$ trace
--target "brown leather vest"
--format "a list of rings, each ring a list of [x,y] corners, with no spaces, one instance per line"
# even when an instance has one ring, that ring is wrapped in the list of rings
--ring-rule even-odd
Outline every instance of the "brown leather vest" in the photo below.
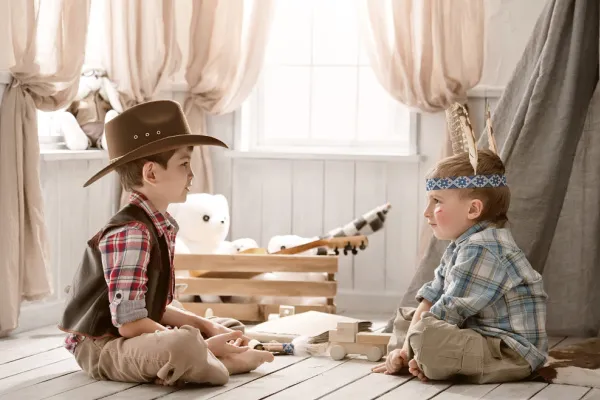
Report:
[[[62,319],[58,326],[61,330],[89,337],[97,338],[107,336],[121,336],[116,327],[112,324],[109,306],[108,289],[101,260],[101,255],[98,249],[98,243],[103,234],[109,229],[135,221],[143,223],[149,229],[151,236],[151,250],[149,263],[147,269],[147,290],[145,298],[148,317],[156,322],[160,322],[164,313],[171,283],[171,268],[168,247],[165,236],[159,238],[157,229],[144,210],[136,205],[130,204],[121,209],[108,223],[102,230],[89,240],[79,267],[74,277],[68,296]]]

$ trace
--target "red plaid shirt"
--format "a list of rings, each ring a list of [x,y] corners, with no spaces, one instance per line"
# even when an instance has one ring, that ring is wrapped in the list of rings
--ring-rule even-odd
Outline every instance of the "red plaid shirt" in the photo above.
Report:
[[[147,277],[146,270],[151,254],[150,233],[143,223],[133,222],[126,225],[114,228],[106,232],[99,242],[98,246],[101,253],[105,277],[108,287],[108,295],[113,326],[119,327],[123,324],[147,317],[147,312],[144,299],[147,288]],[[165,236],[168,244],[171,263],[171,286],[166,304],[170,304],[173,298],[175,279],[173,265],[173,259],[175,244],[175,240],[178,228],[177,224],[168,212],[160,213],[144,195],[138,192],[132,192],[128,203],[139,206],[147,213],[157,229],[159,236]],[[66,348],[72,353],[82,338],[71,333],[66,340]]]

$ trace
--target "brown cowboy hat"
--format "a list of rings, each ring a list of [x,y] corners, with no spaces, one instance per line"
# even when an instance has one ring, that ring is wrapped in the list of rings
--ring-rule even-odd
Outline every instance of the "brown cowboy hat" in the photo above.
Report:
[[[228,148],[226,144],[216,138],[206,135],[192,134],[189,127],[184,113],[179,103],[169,100],[161,100],[142,103],[128,109],[110,121],[105,126],[105,133],[109,157],[109,165],[101,170],[89,179],[83,186],[86,187],[116,168],[134,160],[185,146],[212,145]]]

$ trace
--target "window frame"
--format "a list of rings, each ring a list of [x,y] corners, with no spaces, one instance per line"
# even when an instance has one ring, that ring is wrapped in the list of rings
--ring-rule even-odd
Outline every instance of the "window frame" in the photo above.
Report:
[[[330,141],[312,138],[306,139],[265,139],[261,128],[264,115],[259,111],[263,102],[264,94],[262,89],[264,80],[262,72],[253,90],[239,108],[234,111],[234,150],[238,152],[253,153],[287,153],[310,154],[326,154],[380,156],[405,156],[410,157],[418,155],[418,124],[420,112],[412,108],[408,108],[409,121],[408,126],[408,142],[391,140],[359,141],[352,140],[343,145],[337,140]],[[253,121],[245,121],[253,115],[256,116]],[[305,141],[305,145],[300,142]]]

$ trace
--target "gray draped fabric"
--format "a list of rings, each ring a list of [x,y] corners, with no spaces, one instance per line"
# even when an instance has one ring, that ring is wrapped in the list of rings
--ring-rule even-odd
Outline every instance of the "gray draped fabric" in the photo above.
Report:
[[[600,93],[596,93],[599,56],[599,0],[549,0],[534,29],[528,44],[497,106],[492,118],[498,144],[507,169],[507,178],[513,194],[509,213],[510,227],[517,242],[525,252],[534,268],[543,274],[546,290],[549,295],[547,329],[550,335],[600,336]],[[424,283],[430,280],[448,243],[433,238],[407,291],[400,306],[416,306],[415,294]],[[481,135],[479,147],[487,147],[487,135]]]

